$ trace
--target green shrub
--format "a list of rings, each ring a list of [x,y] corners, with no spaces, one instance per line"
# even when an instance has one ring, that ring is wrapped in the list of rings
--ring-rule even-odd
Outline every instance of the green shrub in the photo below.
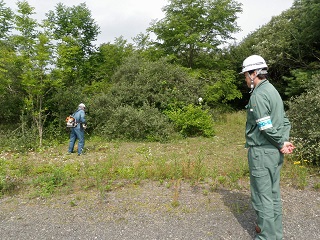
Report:
[[[66,185],[70,182],[70,178],[69,177],[63,170],[64,169],[57,168],[53,166],[46,166],[43,173],[39,173],[37,177],[32,182],[33,186],[37,189],[37,193],[35,193],[35,196],[47,197],[53,194],[58,188]]]
[[[169,63],[164,59],[153,62],[146,61],[140,58],[131,57],[118,69],[113,78],[114,84],[111,89],[112,96],[109,97],[114,100],[118,100],[123,105],[130,105],[139,108],[146,104],[155,107],[161,111],[168,108],[168,106],[174,103],[182,103],[184,105],[196,102],[199,95],[199,89],[201,89],[201,82],[189,75],[186,69],[180,67]]]
[[[138,140],[163,141],[168,140],[173,133],[173,127],[165,115],[161,113],[155,108],[145,106],[139,109],[129,106],[123,106],[115,109],[110,114],[104,124],[103,124],[99,130],[98,128],[96,133],[108,139],[115,139]]]
[[[206,91],[204,92],[205,100],[206,104],[210,106],[214,107],[221,104],[222,103],[224,104],[233,100],[242,98],[242,93],[237,89],[236,82],[236,74],[234,71],[230,70],[225,70],[227,71],[220,71],[219,73],[215,72],[212,72],[211,75],[205,76],[210,80],[210,84],[206,85],[204,89]]]
[[[173,123],[179,132],[186,137],[202,136],[209,137],[213,136],[214,134],[213,122],[212,117],[207,110],[203,110],[201,106],[195,106],[192,104],[190,104],[180,109],[181,108],[170,110],[165,111],[166,114]]]
[[[3,150],[8,150],[20,152],[24,152],[35,149],[38,145],[38,137],[35,128],[25,127],[22,132],[22,127],[21,127],[19,128],[18,128],[13,131],[9,129],[0,131],[0,149]]]
[[[87,118],[89,124],[89,128],[93,129],[93,133],[111,139],[143,140],[162,141],[179,134],[174,131],[173,125],[168,118],[163,112],[171,106],[181,107],[195,102],[198,98],[201,83],[196,79],[190,76],[186,70],[182,68],[168,63],[163,59],[154,62],[150,62],[136,56],[127,59],[125,63],[120,66],[113,77],[112,86],[108,93],[101,94],[90,101],[90,113]]]
[[[291,122],[292,126],[291,136],[293,141],[296,146],[295,155],[301,160],[308,160],[316,165],[320,165],[320,128],[319,124],[320,120],[320,87],[318,86],[313,89],[309,90],[298,97],[291,99],[289,103],[289,107],[288,116]],[[318,81],[320,81],[320,75],[318,75]]]
[[[9,176],[0,175],[0,197],[6,194],[9,194],[15,192],[15,190],[19,188],[20,183],[18,178],[13,177]]]
[[[299,69],[297,69],[290,71],[290,72],[292,76],[290,77],[283,77],[286,82],[287,82],[288,86],[286,87],[285,94],[289,97],[298,96],[304,92],[308,89],[312,89],[318,82],[317,72],[320,72],[318,71],[311,71]]]

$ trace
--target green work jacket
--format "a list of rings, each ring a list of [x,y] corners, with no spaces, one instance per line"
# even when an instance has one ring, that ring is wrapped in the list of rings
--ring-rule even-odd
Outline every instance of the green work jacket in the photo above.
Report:
[[[269,81],[265,79],[260,82],[255,88],[251,95],[248,105],[246,107],[247,113],[246,132],[246,148],[257,146],[272,145],[279,149],[281,149],[285,141],[289,141],[289,134],[291,126],[290,122],[286,116],[284,109],[283,102],[278,92],[275,88]]]

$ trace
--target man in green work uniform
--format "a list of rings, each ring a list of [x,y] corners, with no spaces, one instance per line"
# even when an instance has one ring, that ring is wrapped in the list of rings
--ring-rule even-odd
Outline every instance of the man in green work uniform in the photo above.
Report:
[[[282,216],[282,206],[280,192],[280,172],[283,162],[284,154],[291,153],[294,148],[293,144],[289,142],[290,123],[286,116],[282,100],[278,92],[270,82],[266,78],[268,66],[262,56],[252,55],[244,60],[241,74],[245,75],[247,85],[251,90],[251,94],[249,102],[247,106],[246,139],[246,148],[248,148],[248,157],[250,176],[251,200],[257,215],[256,235],[255,239],[274,240],[278,240],[283,239]]]

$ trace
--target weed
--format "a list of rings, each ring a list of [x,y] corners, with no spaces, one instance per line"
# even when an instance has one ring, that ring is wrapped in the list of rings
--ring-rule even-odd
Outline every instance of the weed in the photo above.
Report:
[[[217,181],[218,179],[218,182],[222,185],[224,185],[227,180],[225,176],[218,176]]]
[[[107,142],[101,139],[90,139],[86,144],[89,150],[86,156],[78,158],[72,155],[64,155],[65,145],[41,149],[43,151],[23,153],[11,151],[0,153],[0,195],[14,194],[24,190],[31,191],[30,196],[35,197],[49,197],[56,193],[65,193],[95,188],[103,195],[107,192],[130,183],[137,185],[146,179],[157,181],[167,188],[174,188],[172,206],[179,206],[179,187],[180,181],[186,181],[196,185],[199,181],[208,183],[209,187],[203,194],[207,194],[216,190],[221,186],[233,189],[238,189],[248,185],[249,179],[247,152],[244,148],[244,142],[243,131],[245,119],[245,112],[238,112],[218,117],[220,121],[215,124],[215,137],[209,138],[197,137],[163,143],[151,142]],[[283,179],[295,187],[304,189],[308,184],[311,168],[309,163],[304,161],[294,164],[295,158],[287,156],[281,175]],[[320,184],[314,184],[314,189],[320,189]],[[316,181],[319,176],[318,172],[313,174]]]
[[[0,174],[0,196],[4,195],[5,194],[10,194],[14,192],[19,186],[20,183],[19,183],[18,179],[13,177],[7,176],[1,176]]]
[[[319,190],[320,188],[320,182],[315,184],[314,185],[314,189]]]
[[[77,206],[76,202],[73,200],[71,200],[70,203],[70,207],[74,207]]]
[[[209,192],[208,190],[204,189],[203,191],[203,195],[206,196],[208,196]]]
[[[181,189],[181,179],[177,179],[179,180],[175,180],[174,187],[173,197],[172,204],[171,202],[172,207],[176,207],[180,206],[179,197]]]
[[[58,168],[54,168],[52,172],[43,173],[33,180],[33,186],[34,186],[36,190],[36,194],[34,196],[48,197],[54,193],[56,189],[65,185],[70,181],[64,171]]]
[[[284,166],[284,170],[286,171],[282,171],[282,174],[283,178],[290,179],[292,185],[297,188],[302,189],[304,189],[308,184],[308,171],[309,171],[307,167],[300,164],[295,164],[295,162],[289,162]]]

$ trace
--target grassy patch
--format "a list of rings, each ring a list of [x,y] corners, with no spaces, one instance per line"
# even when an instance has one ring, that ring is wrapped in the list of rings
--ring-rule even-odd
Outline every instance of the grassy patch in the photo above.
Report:
[[[249,174],[247,160],[247,151],[244,147],[244,135],[245,115],[242,111],[217,117],[219,121],[215,123],[215,137],[209,138],[189,138],[168,143],[142,142],[107,142],[100,139],[88,139],[86,143],[86,155],[67,154],[67,144],[47,149],[40,152],[31,152],[27,154],[22,154],[10,152],[2,152],[0,156],[0,195],[25,192],[31,197],[47,197],[53,194],[66,194],[82,190],[96,189],[102,195],[106,192],[130,184],[138,184],[145,179],[157,181],[161,184],[165,182],[174,184],[167,186],[175,189],[173,205],[179,205],[178,198],[180,181],[188,181],[192,184],[205,183],[209,185],[209,190],[213,191],[220,187],[234,189],[249,188]],[[309,168],[297,168],[290,159],[284,166],[282,176],[286,182],[298,187],[303,188],[308,184]],[[207,194],[204,190],[203,194]]]

